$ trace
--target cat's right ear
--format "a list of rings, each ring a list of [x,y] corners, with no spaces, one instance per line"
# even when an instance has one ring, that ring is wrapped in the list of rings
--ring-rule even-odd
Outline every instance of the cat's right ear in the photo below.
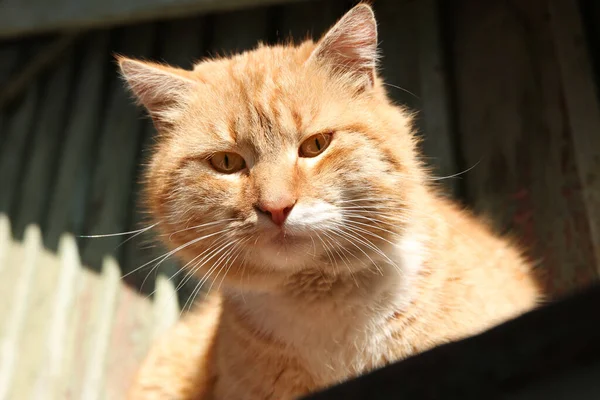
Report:
[[[378,56],[377,51],[377,25],[372,8],[366,4],[359,4],[346,13],[324,36],[317,44],[317,46],[309,58],[309,62],[316,62],[328,64],[334,71],[351,77],[354,83],[363,88],[373,86],[374,82]]]
[[[190,72],[185,70],[170,67],[160,64],[130,59],[125,57],[117,56],[121,73],[136,98],[147,110],[158,130],[164,128],[173,122],[179,114],[182,106],[199,83],[189,76]]]

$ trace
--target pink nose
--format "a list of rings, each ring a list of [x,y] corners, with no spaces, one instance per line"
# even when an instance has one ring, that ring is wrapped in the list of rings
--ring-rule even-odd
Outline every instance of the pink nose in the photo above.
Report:
[[[294,206],[295,202],[291,201],[285,201],[283,202],[278,202],[272,203],[262,202],[258,204],[257,208],[262,212],[271,218],[276,225],[280,226],[284,223],[288,216]]]

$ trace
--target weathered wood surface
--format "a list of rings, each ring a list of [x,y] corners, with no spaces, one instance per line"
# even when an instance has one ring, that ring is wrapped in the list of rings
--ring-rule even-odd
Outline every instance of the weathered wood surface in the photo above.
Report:
[[[441,16],[443,12],[440,1],[435,0],[419,0],[415,16],[418,26],[418,50],[417,65],[419,69],[420,83],[421,110],[423,114],[422,131],[424,138],[422,147],[427,161],[431,167],[436,180],[440,182],[450,195],[457,196],[460,188],[459,181],[461,173],[456,155],[456,138],[453,131],[454,123],[451,114],[448,61],[446,57],[444,43],[442,39],[444,27],[441,23]]]
[[[84,38],[81,43],[84,49],[77,77],[68,121],[64,129],[64,137],[61,146],[62,153],[52,191],[48,214],[45,222],[45,244],[49,249],[57,251],[61,236],[67,232],[79,235],[84,234],[85,205],[88,195],[89,182],[94,168],[92,157],[102,121],[103,96],[107,76],[105,69],[114,67],[108,63],[111,56],[109,50],[109,32],[98,32]]]
[[[455,36],[452,52],[456,83],[460,144],[467,165],[478,165],[466,175],[467,195],[478,211],[492,218],[496,227],[503,232],[514,231],[520,241],[531,249],[530,254],[546,273],[546,284],[551,292],[563,292],[594,279],[596,275],[589,222],[572,134],[585,134],[572,131],[569,112],[564,100],[564,80],[561,76],[554,38],[547,15],[548,7],[546,0],[536,0],[525,2],[482,2],[475,0],[463,0],[456,3],[452,24]],[[587,135],[591,138],[595,133],[588,130]]]
[[[147,0],[114,1],[108,2],[94,0],[82,2],[70,0],[33,0],[29,1],[13,0],[0,1],[0,38],[13,37],[55,30],[78,29],[144,21],[160,18],[188,16],[197,13],[203,13],[253,7],[264,5],[292,2],[301,0]]]
[[[287,5],[281,8],[276,16],[275,25],[277,40],[285,42],[291,38],[295,43],[299,43],[306,39],[319,40],[322,36],[349,8],[350,4],[342,0],[322,0],[316,1],[311,1]],[[314,12],[316,8],[320,11],[318,13]]]
[[[0,60],[3,60],[0,64],[0,86],[4,86],[17,68],[20,57],[23,51],[23,46],[21,42],[17,41],[10,42],[4,43],[0,46]]]
[[[36,81],[29,86],[24,95],[17,104],[12,104],[13,110],[10,116],[6,122],[2,146],[0,149],[0,186],[2,189],[0,192],[0,212],[8,213],[12,207],[18,185],[19,173],[22,169],[25,158],[27,141],[34,125],[34,114],[36,110],[41,82]]]
[[[12,74],[11,79],[0,86],[0,108],[9,103],[22,94],[25,87],[27,87],[31,81],[36,79],[43,71],[64,60],[63,53],[70,48],[77,37],[77,34],[71,33],[54,38],[46,45],[42,47],[37,51],[31,54],[30,58],[22,68]]]
[[[108,59],[108,34],[104,32],[85,37],[86,46],[79,67],[68,121],[66,125],[62,145],[62,154],[54,183],[47,217],[44,223],[44,241],[47,248],[57,253],[57,257],[46,259],[45,268],[59,270],[59,276],[54,295],[49,297],[52,308],[51,316],[52,324],[49,330],[43,362],[40,364],[47,366],[40,373],[35,386],[35,393],[38,399],[42,393],[49,398],[76,397],[80,395],[72,390],[73,380],[65,377],[72,376],[79,376],[81,368],[74,363],[75,357],[82,350],[77,348],[77,338],[76,333],[81,331],[81,326],[87,326],[89,297],[95,286],[88,286],[88,282],[99,284],[99,278],[82,265],[76,236],[82,234],[86,210],[83,206],[87,198],[86,191],[92,168],[90,157],[100,121],[101,102],[104,85],[104,68]],[[86,311],[83,319],[78,318],[82,309]],[[73,343],[66,347],[64,343]]]
[[[590,229],[590,239],[592,243],[597,274],[600,275],[600,104],[596,87],[591,84],[595,78],[588,46],[585,40],[580,11],[577,4],[568,0],[549,0],[551,25],[558,58],[566,107],[569,114],[569,125],[573,141],[576,162],[580,180],[582,197],[584,202]]]
[[[422,147],[426,163],[432,167],[433,174],[437,177],[447,177],[460,172],[455,155],[450,116],[449,95],[447,85],[447,71],[444,62],[444,51],[441,37],[438,5],[436,1],[382,0],[375,3],[375,10],[379,25],[379,40],[382,54],[381,73],[386,83],[388,92],[397,103],[407,107],[409,112],[416,113],[414,116],[419,135],[423,138]],[[449,194],[457,194],[458,190],[457,179],[449,178],[438,181]]]
[[[10,80],[14,73],[24,52],[24,46],[19,41],[14,41],[12,42],[4,43],[0,45],[0,87],[4,87],[9,80]],[[4,108],[0,107],[0,148],[2,148],[3,143],[7,136],[7,118],[9,115],[9,111]]]
[[[226,13],[218,14],[213,17],[213,26],[212,39],[208,51],[208,55],[228,55],[257,47],[259,41],[266,41],[268,34],[268,8],[257,8],[252,10],[230,12]]]
[[[41,77],[44,85],[41,92],[41,102],[37,117],[33,119],[35,124],[33,128],[35,134],[27,144],[28,161],[24,167],[22,181],[17,195],[18,211],[13,222],[14,233],[17,238],[21,237],[27,225],[44,219],[47,206],[48,196],[40,195],[42,193],[47,193],[52,189],[56,167],[63,149],[61,146],[66,118],[69,110],[69,97],[72,84],[72,77],[75,72],[75,60],[72,52],[68,52],[58,67]]]

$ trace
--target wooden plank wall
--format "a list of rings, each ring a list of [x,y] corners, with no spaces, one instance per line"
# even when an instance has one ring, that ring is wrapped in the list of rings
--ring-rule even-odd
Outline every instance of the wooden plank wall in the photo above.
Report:
[[[552,293],[562,293],[597,278],[598,272],[597,210],[599,205],[597,184],[585,176],[600,172],[598,137],[598,100],[593,88],[593,81],[584,43],[573,49],[573,35],[581,35],[580,17],[573,2],[540,0],[513,2],[462,0],[451,9],[452,55],[456,94],[456,104],[461,153],[466,165],[478,165],[467,175],[466,184],[468,201],[480,212],[491,217],[497,229],[503,232],[513,232],[531,248],[530,254],[546,272],[546,285]],[[556,14],[556,10],[568,10],[569,14]],[[574,106],[583,102],[585,107],[579,110]],[[585,69],[577,70],[571,63]]]
[[[186,68],[203,56],[246,50],[260,40],[268,43],[319,35],[355,3],[350,0],[314,0],[296,3],[141,24],[81,33],[54,65],[49,65],[0,111],[0,349],[0,398],[120,398],[152,339],[173,323],[196,292],[196,281],[178,272],[177,262],[170,258],[157,268],[150,261],[165,253],[150,235],[93,238],[79,237],[136,230],[149,225],[138,205],[141,197],[139,179],[155,130],[134,104],[117,75],[110,53],[117,51],[130,56],[159,59]],[[376,0],[383,56],[381,70],[393,100],[417,112],[416,125],[424,139],[423,151],[445,191],[489,217],[500,232],[512,232],[531,247],[531,255],[546,273],[545,284],[551,294],[560,294],[597,278],[599,272],[598,165],[600,158],[600,117],[594,77],[600,69],[597,54],[590,60],[586,37],[600,44],[600,36],[589,19],[600,12],[591,0],[586,3],[590,12],[584,25],[575,4],[567,0],[497,1]],[[54,43],[53,37],[36,37],[15,42],[0,42],[0,92],[5,83],[14,80],[30,61]]]

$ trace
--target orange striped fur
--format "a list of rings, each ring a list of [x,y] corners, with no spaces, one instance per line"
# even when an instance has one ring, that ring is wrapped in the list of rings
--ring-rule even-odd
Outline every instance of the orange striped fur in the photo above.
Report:
[[[317,44],[309,41],[300,45],[264,46],[235,56],[202,61],[191,71],[123,58],[118,59],[124,76],[157,125],[160,137],[147,173],[147,203],[158,229],[188,271],[207,281],[211,295],[155,344],[131,388],[130,399],[290,399],[349,378],[448,341],[473,334],[534,307],[541,294],[530,267],[517,248],[437,193],[420,157],[409,114],[389,101],[377,72],[377,27],[370,6],[360,4],[344,16]],[[305,157],[301,146],[321,134],[332,141],[315,157]],[[234,173],[220,173],[213,161],[224,154],[246,164]]]

